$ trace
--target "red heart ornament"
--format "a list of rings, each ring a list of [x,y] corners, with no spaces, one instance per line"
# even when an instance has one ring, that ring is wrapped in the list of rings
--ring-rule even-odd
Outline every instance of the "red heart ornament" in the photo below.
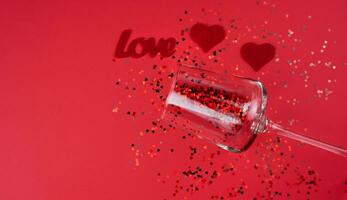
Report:
[[[266,64],[272,60],[275,54],[275,48],[272,44],[266,43],[258,45],[259,44],[251,43],[245,43],[241,48],[240,53],[241,51],[241,57],[254,69],[252,70],[258,71]]]
[[[226,34],[224,29],[222,26],[218,25],[212,25],[210,26],[206,24],[201,23],[197,23],[191,27],[190,34],[191,39],[205,52],[207,52],[212,49],[216,45],[224,40]]]

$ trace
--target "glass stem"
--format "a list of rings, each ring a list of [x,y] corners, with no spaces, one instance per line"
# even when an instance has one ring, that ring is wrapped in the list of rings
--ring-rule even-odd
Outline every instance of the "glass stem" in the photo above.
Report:
[[[269,120],[268,119],[266,130],[270,131],[282,136],[311,145],[316,147],[333,153],[342,156],[346,158],[347,156],[347,150],[340,147],[334,146],[309,137],[298,134],[283,128],[279,125]]]

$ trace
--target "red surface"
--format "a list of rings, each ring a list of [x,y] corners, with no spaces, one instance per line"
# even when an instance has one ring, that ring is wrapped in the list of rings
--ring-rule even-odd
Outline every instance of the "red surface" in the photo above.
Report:
[[[116,43],[121,31],[128,28],[133,30],[132,37],[174,37],[180,41],[180,30],[199,22],[226,26],[232,18],[237,19],[239,29],[227,35],[228,39],[216,47],[224,47],[236,36],[241,36],[240,41],[227,47],[218,64],[210,65],[215,70],[227,69],[231,72],[261,79],[267,86],[270,98],[267,115],[272,119],[295,131],[347,148],[346,99],[347,70],[346,61],[346,1],[271,1],[257,6],[256,1],[201,2],[145,1],[2,1],[0,8],[0,118],[0,200],[26,199],[30,200],[53,199],[172,199],[176,177],[185,181],[180,172],[190,165],[204,165],[202,159],[218,148],[199,140],[183,140],[176,134],[139,136],[139,132],[144,130],[160,114],[150,104],[151,93],[143,96],[141,87],[128,98],[130,92],[124,89],[124,85],[117,87],[114,83],[119,80],[133,84],[132,79],[139,83],[144,76],[137,73],[143,69],[146,76],[155,77],[152,64],[167,65],[170,70],[175,68],[176,60],[169,58],[164,59],[144,57],[139,59],[125,59],[112,61]],[[293,199],[305,199],[305,194],[297,194],[297,188],[304,192],[303,186],[286,186],[286,182],[297,178],[293,171],[307,173],[307,167],[313,168],[321,180],[317,191],[310,195],[310,199],[346,199],[347,160],[331,154],[288,140],[295,158],[286,157],[291,172],[276,180],[275,187],[280,191],[290,191]],[[215,163],[235,163],[237,170],[234,175],[223,175],[213,184],[192,195],[182,192],[176,199],[210,199],[211,195],[225,194],[232,187],[238,187],[243,179],[248,185],[245,194],[234,199],[249,199],[266,191],[258,175],[267,172],[261,168],[256,171],[252,168],[254,163],[277,163],[273,160],[261,161],[252,149],[240,155],[223,151]],[[246,42],[270,42],[275,44],[279,62],[272,61],[256,73],[240,58],[239,47]],[[260,24],[268,20],[267,29],[282,34],[287,48],[282,48],[275,38],[254,39],[261,31]],[[199,150],[198,158],[189,161],[189,145],[200,146],[207,144],[207,150]],[[134,164],[135,154],[129,145],[133,143],[143,146],[139,167]],[[163,150],[153,159],[145,153],[154,144]],[[327,88],[333,91],[327,99],[315,97],[317,90]],[[321,66],[310,68],[308,63],[332,61],[336,68]],[[255,145],[265,144],[274,135],[263,135],[256,139]],[[216,15],[201,13],[202,9],[218,11],[224,17],[221,22]],[[128,111],[145,111],[145,115],[133,119],[127,115]],[[309,71],[309,87],[304,89],[304,77],[298,74]],[[158,172],[169,177],[164,185],[156,180]],[[297,67],[286,64],[289,59],[301,59]],[[208,61],[207,54],[196,50],[195,55]],[[329,45],[323,54],[319,53],[325,39]],[[264,152],[270,154],[275,160],[279,155],[263,148]],[[288,28],[295,32],[291,39],[287,37]],[[246,27],[257,26],[250,33]],[[297,37],[303,41],[296,43],[292,39]],[[292,119],[297,119],[291,126],[287,121]],[[119,107],[118,113],[112,112],[114,107]],[[285,88],[279,87],[285,82],[289,85]],[[175,148],[175,153],[169,153],[169,148]],[[329,84],[328,80],[335,79],[336,83]],[[299,102],[292,106],[294,97]],[[270,9],[274,2],[277,8]],[[291,51],[291,47],[296,47],[296,52]],[[188,37],[188,44],[194,45]],[[189,15],[184,15],[185,10],[189,11]],[[185,18],[179,23],[178,18]],[[218,66],[223,61],[224,67]],[[311,55],[313,49],[316,53]]]

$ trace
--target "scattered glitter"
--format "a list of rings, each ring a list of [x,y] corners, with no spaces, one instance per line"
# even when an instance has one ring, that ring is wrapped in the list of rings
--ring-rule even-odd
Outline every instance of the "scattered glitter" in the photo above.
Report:
[[[265,142],[258,142],[248,153],[237,155],[216,151],[216,147],[209,145],[193,145],[189,142],[195,138],[193,133],[177,131],[169,136],[183,138],[165,146],[165,140],[155,141],[155,144],[141,146],[141,142],[155,137],[160,138],[168,135],[176,128],[174,124],[165,125],[155,118],[145,127],[140,127],[135,133],[136,137],[142,139],[130,144],[131,151],[135,153],[135,158],[130,161],[136,168],[145,163],[140,159],[148,158],[157,159],[166,156],[173,158],[180,156],[186,158],[188,164],[177,165],[177,172],[155,172],[158,183],[173,185],[172,196],[178,199],[190,199],[189,195],[193,194],[207,188],[223,176],[236,176],[234,180],[242,180],[237,183],[233,182],[226,186],[223,194],[212,194],[209,198],[217,200],[230,199],[247,198],[251,195],[254,199],[273,199],[289,197],[295,199],[301,199],[296,197],[297,193],[306,195],[309,200],[310,195],[316,191],[320,182],[319,174],[306,166],[292,166],[288,160],[294,158],[295,146],[289,141],[277,137],[264,139]],[[187,64],[202,68],[210,65],[223,66],[229,64],[222,58],[230,52],[229,47],[243,43],[247,37],[258,40],[272,37],[276,39],[274,43],[288,51],[300,51],[299,45],[295,45],[305,40],[299,36],[300,31],[294,27],[287,28],[281,33],[277,32],[265,33],[266,29],[260,33],[255,32],[260,28],[255,26],[244,26],[235,19],[228,21],[227,28],[228,36],[225,40],[226,45],[213,51],[206,56],[199,56],[200,48],[191,42],[187,36],[189,23],[195,19],[190,16],[190,12],[184,10],[178,20],[183,27],[178,33],[180,40],[177,44],[177,52],[169,59],[176,64]],[[148,103],[152,111],[146,113],[146,117],[153,116],[153,113],[161,113],[161,107],[165,102],[165,92],[168,88],[170,80],[176,75],[164,64],[155,64],[147,68],[151,70],[139,70],[133,69],[129,71],[137,74],[139,78],[135,79],[122,80],[118,79],[115,83],[117,89],[128,91],[124,97],[130,97],[125,101],[131,101],[138,98],[138,95],[143,95],[143,101]],[[292,76],[301,78],[305,88],[311,86],[312,90],[306,89],[318,97],[326,100],[334,92],[323,85],[312,83],[311,71],[323,69],[336,69],[336,63],[322,56],[319,52],[326,53],[333,41],[323,40],[323,44],[315,49],[305,49],[311,60],[304,59],[300,57],[284,57],[283,54],[276,55],[274,62],[275,66],[285,65],[287,61],[289,71]],[[257,181],[265,188],[263,193],[247,194],[253,191],[248,189],[247,181],[238,176],[241,170],[246,170],[257,175]],[[121,114],[133,119],[141,120],[145,112],[132,108],[128,110],[121,107],[122,102],[118,100],[118,105],[111,110],[116,114]],[[273,99],[294,106],[298,105],[303,99],[288,97],[284,92]],[[288,88],[289,83],[292,90],[295,86],[290,80],[270,79],[269,84],[278,87]],[[236,72],[240,74],[244,73],[244,66],[239,63],[233,63],[229,69],[230,73]],[[265,70],[257,74],[259,80],[268,78],[269,71]],[[200,9],[204,14],[221,15],[211,9]],[[294,117],[285,122],[294,127],[299,122]],[[336,83],[336,79],[325,77],[322,82],[330,84]],[[277,7],[269,2],[257,0],[257,5],[267,5],[273,7]],[[266,21],[262,20],[261,27],[268,27],[273,20],[267,19]],[[297,177],[296,182],[284,180],[289,176]],[[287,184],[288,188],[281,190],[275,187],[282,184]],[[277,110],[269,109],[274,114],[282,113]],[[182,144],[185,148],[177,148],[177,143]],[[238,34],[239,29],[246,33]],[[289,13],[284,17],[289,20]],[[347,67],[347,60],[342,64]],[[313,19],[310,14],[307,19]],[[215,19],[222,20],[217,15]],[[296,186],[294,190],[292,186]]]
[[[288,29],[288,37],[292,37],[294,33],[291,29]]]

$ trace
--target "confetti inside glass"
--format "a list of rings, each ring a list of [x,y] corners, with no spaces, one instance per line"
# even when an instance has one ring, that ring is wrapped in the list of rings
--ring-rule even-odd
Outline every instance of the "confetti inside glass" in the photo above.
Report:
[[[193,133],[199,137],[204,138],[224,149],[234,152],[241,152],[247,149],[252,143],[259,133],[263,133],[269,131],[319,148],[342,156],[347,158],[347,150],[342,148],[325,143],[293,132],[285,129],[269,120],[265,116],[265,111],[267,100],[267,94],[264,85],[259,81],[237,76],[228,76],[201,69],[188,66],[181,66],[178,71],[172,85],[166,100],[166,106],[162,118],[168,123],[170,127],[177,128]]]

